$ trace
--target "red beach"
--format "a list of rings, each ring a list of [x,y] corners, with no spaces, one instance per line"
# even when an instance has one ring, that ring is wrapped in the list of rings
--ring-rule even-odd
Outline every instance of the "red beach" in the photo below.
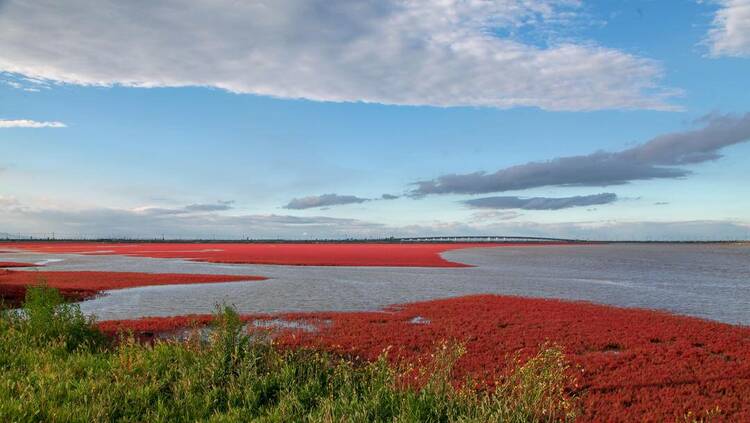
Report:
[[[157,258],[172,258],[215,263],[295,265],[322,266],[447,267],[470,267],[466,264],[451,262],[442,258],[439,253],[457,249],[505,246],[512,247],[556,245],[560,243],[432,243],[170,243],[108,243],[86,242],[18,242],[16,243],[0,243],[2,248],[54,254],[117,255]]]
[[[24,271],[4,270],[0,269],[0,298],[12,305],[17,305],[23,300],[26,286],[44,284],[50,287],[59,289],[62,295],[71,300],[83,300],[97,295],[100,291],[145,286],[183,284],[212,283],[244,281],[259,281],[267,278],[256,276],[213,275],[187,274],[159,274],[124,272],[66,271]]]

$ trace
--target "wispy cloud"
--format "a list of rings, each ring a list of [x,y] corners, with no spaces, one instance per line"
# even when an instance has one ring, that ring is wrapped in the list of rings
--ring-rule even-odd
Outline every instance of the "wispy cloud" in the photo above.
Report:
[[[358,197],[353,195],[341,195],[330,193],[332,194],[317,195],[300,198],[296,198],[291,201],[283,208],[297,210],[313,208],[334,206],[338,205],[355,204],[362,203],[370,200],[370,199]]]
[[[486,223],[490,223],[498,221],[503,221],[515,219],[521,216],[521,214],[515,211],[505,210],[482,210],[474,213],[469,217],[468,222],[469,224]]]
[[[715,15],[713,20],[712,27],[709,32],[706,41],[709,45],[711,56],[718,56],[750,57],[750,0],[718,0],[720,6]]]
[[[55,121],[37,121],[25,119],[9,120],[4,119],[0,119],[0,128],[65,128],[67,125],[61,122]]]
[[[193,213],[207,213],[232,210],[234,201],[219,201],[215,203],[204,203],[192,204],[176,208],[152,207],[141,207],[134,209],[135,212],[144,214],[157,215],[177,215]]]
[[[564,157],[542,162],[533,162],[501,169],[493,173],[481,171],[467,174],[449,174],[430,180],[415,182],[416,187],[409,195],[416,197],[432,194],[478,194],[525,189],[548,186],[606,186],[624,184],[632,181],[665,178],[683,178],[692,173],[683,166],[719,159],[722,148],[750,140],[750,112],[741,116],[723,115],[709,115],[700,120],[706,125],[699,129],[663,134],[635,147],[618,152],[600,151],[586,155]]]
[[[532,197],[528,198],[513,196],[501,196],[480,198],[463,201],[463,203],[472,208],[493,209],[512,209],[535,210],[556,210],[575,207],[598,205],[608,204],[617,201],[617,195],[613,193],[601,193],[601,194],[555,198],[545,197]]]
[[[11,208],[12,207],[16,207],[20,205],[20,203],[17,198],[13,197],[6,196],[0,195],[0,210],[5,209]]]
[[[0,197],[0,231],[5,231],[11,235],[17,232],[37,234],[56,232],[58,236],[121,237],[152,237],[156,236],[210,238],[215,236],[233,239],[249,237],[258,238],[301,238],[314,237],[318,238],[383,235],[384,225],[352,219],[317,216],[306,217],[272,214],[234,214],[220,213],[225,210],[207,211],[208,207],[200,207],[201,211],[195,211],[195,205],[169,209],[162,209],[149,207],[130,209],[99,207],[79,209],[25,205],[12,198]]]
[[[30,92],[38,92],[42,89],[50,89],[50,83],[47,81],[31,78],[21,75],[16,75],[6,72],[0,71],[0,84],[3,84],[15,89]],[[0,3],[0,9],[2,6]]]
[[[0,47],[0,70],[45,81],[86,85],[154,87],[207,86],[242,93],[323,101],[443,106],[534,107],[552,110],[633,109],[674,109],[671,100],[676,91],[661,85],[663,70],[659,62],[620,50],[565,36],[578,28],[581,2],[575,0],[413,1],[391,0],[309,0],[244,1],[216,0],[138,2],[99,0],[94,8],[89,0],[67,0],[62,8],[57,0],[26,2],[10,0],[2,4]],[[537,34],[539,39],[527,40],[527,33]]]

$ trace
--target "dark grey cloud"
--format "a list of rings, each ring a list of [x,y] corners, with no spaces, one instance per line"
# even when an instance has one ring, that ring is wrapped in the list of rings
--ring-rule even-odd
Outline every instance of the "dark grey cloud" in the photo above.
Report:
[[[607,186],[623,184],[633,181],[663,178],[683,178],[692,173],[683,166],[719,159],[722,148],[750,140],[750,112],[741,116],[727,115],[709,115],[700,120],[706,125],[699,129],[660,135],[641,145],[618,152],[600,151],[585,155],[556,158],[545,162],[533,162],[501,169],[493,173],[481,171],[467,174],[447,174],[435,179],[415,182],[416,188],[410,192],[410,196],[417,197],[433,194],[477,194],[525,189],[548,186]]]
[[[608,204],[617,201],[617,195],[613,193],[601,193],[592,195],[556,198],[542,197],[534,197],[526,198],[514,196],[501,196],[480,198],[463,201],[463,203],[473,208],[492,209],[513,209],[536,210],[556,210],[574,207],[597,205]]]
[[[351,195],[341,195],[333,194],[316,195],[293,199],[286,205],[282,208],[298,210],[312,208],[319,208],[322,210],[328,210],[332,206],[363,203],[368,201],[389,200],[394,200],[400,198],[400,196],[386,193],[377,198],[364,198]]]
[[[291,201],[283,208],[297,210],[330,206],[361,203],[371,200],[351,195],[341,195],[332,193],[315,196],[309,196],[301,198],[296,198]]]

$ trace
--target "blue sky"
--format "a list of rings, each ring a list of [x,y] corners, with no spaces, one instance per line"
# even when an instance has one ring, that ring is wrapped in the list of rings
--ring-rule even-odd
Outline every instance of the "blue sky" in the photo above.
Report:
[[[744,0],[587,2],[565,0],[474,2],[277,2],[273,3],[195,2],[189,9],[165,0],[143,7],[74,0],[58,6],[12,1],[0,2],[0,233],[194,237],[318,237],[456,234],[500,234],[566,236],[605,239],[732,239],[750,237],[750,185],[746,181],[750,159],[750,79],[750,2]],[[383,200],[383,193],[400,198]]]

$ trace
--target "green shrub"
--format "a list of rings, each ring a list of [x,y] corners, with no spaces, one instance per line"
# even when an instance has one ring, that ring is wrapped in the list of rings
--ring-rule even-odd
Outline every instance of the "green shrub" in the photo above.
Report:
[[[71,351],[80,348],[97,348],[103,346],[106,338],[96,329],[93,318],[88,318],[83,315],[78,305],[66,303],[58,290],[42,285],[27,287],[23,310],[19,313],[6,312],[6,319],[24,334],[25,342],[31,342],[38,346],[46,344],[59,342],[64,344],[66,350]]]

